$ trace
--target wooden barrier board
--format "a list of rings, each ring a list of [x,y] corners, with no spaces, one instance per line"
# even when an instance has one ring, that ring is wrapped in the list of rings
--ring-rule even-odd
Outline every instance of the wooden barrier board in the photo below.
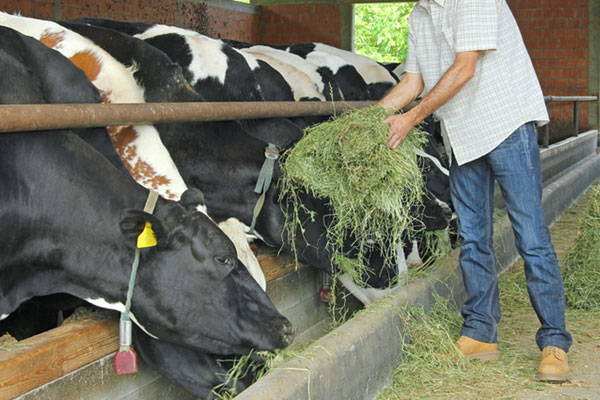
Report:
[[[0,350],[0,400],[10,399],[62,376],[101,357],[117,350],[119,338],[118,322],[115,318],[110,320],[94,320],[70,323],[18,342],[4,350]]]

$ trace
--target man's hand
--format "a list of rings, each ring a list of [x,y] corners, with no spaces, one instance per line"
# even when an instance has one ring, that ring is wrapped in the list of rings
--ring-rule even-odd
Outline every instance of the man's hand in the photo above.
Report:
[[[409,113],[404,113],[406,114],[393,115],[386,118],[383,122],[389,124],[390,128],[388,136],[388,145],[390,149],[394,150],[402,142],[409,132],[416,124],[412,117]]]
[[[431,91],[414,107],[405,114],[388,117],[384,122],[390,124],[390,131],[388,138],[390,149],[395,149],[413,127],[419,123],[428,115],[434,112],[451,98],[473,77],[480,51],[457,52],[454,62]],[[401,109],[416,97],[423,88],[423,81],[420,74],[407,74],[404,79],[389,92],[379,103],[384,106],[395,103],[397,109]],[[405,101],[410,98],[407,93],[415,96],[409,101]],[[406,92],[407,87],[411,89]]]

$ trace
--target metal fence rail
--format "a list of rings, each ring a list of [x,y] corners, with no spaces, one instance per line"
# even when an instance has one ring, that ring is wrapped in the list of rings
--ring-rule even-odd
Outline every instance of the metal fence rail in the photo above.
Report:
[[[550,102],[574,102],[573,113],[573,136],[576,136],[579,132],[579,118],[578,114],[579,110],[579,102],[591,102],[598,101],[598,96],[544,96],[544,99],[547,109]],[[544,129],[542,143],[542,147],[548,147],[550,139],[549,138],[549,124],[545,124]]]
[[[72,128],[79,128],[118,125],[139,125],[176,122],[219,121],[241,119],[330,115],[353,109],[374,105],[375,101],[323,102],[291,102],[215,102],[169,103],[117,104],[48,104],[0,105],[0,132],[33,131]],[[579,102],[591,102],[598,101],[598,96],[545,96],[546,107],[551,102],[574,102],[573,119],[574,135],[579,134]],[[543,147],[549,146],[549,124],[545,124],[542,142]]]
[[[189,121],[218,121],[238,119],[288,117],[315,115],[330,115],[375,104],[373,101],[356,101],[352,102],[220,102],[172,103],[114,104],[74,104],[0,105],[0,132],[32,131],[119,125],[139,125]]]

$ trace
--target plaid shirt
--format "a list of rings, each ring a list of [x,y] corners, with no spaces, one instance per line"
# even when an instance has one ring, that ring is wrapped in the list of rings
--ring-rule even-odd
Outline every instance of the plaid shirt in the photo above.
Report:
[[[505,0],[420,0],[409,17],[409,44],[405,71],[422,74],[426,92],[431,90],[453,63],[457,52],[480,50],[474,76],[457,94],[435,112],[442,124],[446,146],[451,148],[459,165],[472,161],[490,152],[525,122],[537,121],[540,126],[549,121],[540,85],[515,20]]]

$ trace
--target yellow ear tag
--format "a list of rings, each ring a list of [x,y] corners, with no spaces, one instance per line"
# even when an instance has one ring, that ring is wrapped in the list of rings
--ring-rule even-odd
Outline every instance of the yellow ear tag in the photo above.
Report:
[[[156,237],[150,222],[146,222],[143,230],[137,239],[137,248],[143,248],[152,247],[157,245]]]

